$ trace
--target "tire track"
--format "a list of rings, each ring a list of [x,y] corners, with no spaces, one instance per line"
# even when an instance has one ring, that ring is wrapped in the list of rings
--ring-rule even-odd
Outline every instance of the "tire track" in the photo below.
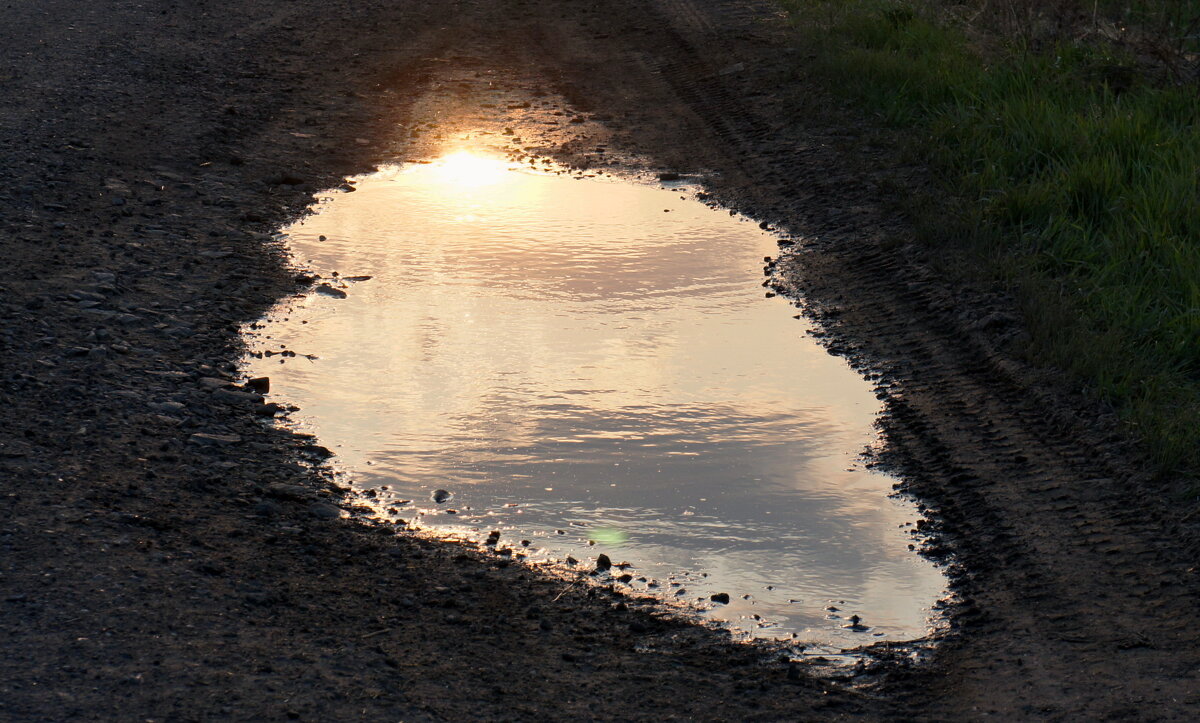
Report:
[[[936,558],[953,551],[955,587],[964,599],[952,621],[963,633],[950,637],[928,674],[897,683],[896,695],[915,696],[930,715],[1082,716],[1151,715],[1162,720],[1200,713],[1195,693],[1200,659],[1194,639],[1196,574],[1176,540],[1181,533],[1163,503],[1169,492],[1130,462],[1109,414],[1062,390],[1063,383],[1028,369],[1004,351],[1004,333],[1016,333],[1014,313],[1003,314],[993,323],[982,323],[1001,304],[959,292],[934,274],[912,247],[885,242],[906,230],[883,210],[886,200],[868,182],[847,194],[846,129],[813,122],[799,134],[759,113],[733,70],[747,52],[741,39],[772,13],[770,4],[664,0],[643,5],[646,13],[673,30],[678,39],[646,62],[725,147],[724,176],[713,183],[721,196],[766,219],[784,218],[806,241],[780,264],[778,290],[805,299],[824,326],[823,342],[863,370],[877,375],[887,412],[880,423],[886,443],[880,461],[904,474],[902,489],[933,509],[928,549]],[[1167,686],[1186,694],[1168,700],[1162,693]]]

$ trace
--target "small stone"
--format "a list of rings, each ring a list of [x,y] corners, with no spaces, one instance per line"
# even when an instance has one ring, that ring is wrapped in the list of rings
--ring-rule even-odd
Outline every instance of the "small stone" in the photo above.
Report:
[[[327,448],[320,445],[310,444],[300,448],[300,451],[313,456],[323,459],[327,459],[333,457],[334,453]]]
[[[235,444],[241,442],[241,437],[237,435],[232,435],[205,433],[195,433],[190,436],[190,441],[194,443],[209,446],[225,446]]]
[[[711,595],[710,599],[714,602],[722,604],[728,604],[730,601],[730,597],[728,593],[721,592]]]
[[[272,185],[280,185],[297,186],[305,183],[305,179],[297,173],[289,172],[285,172],[266,178],[267,182]]]
[[[452,493],[443,489],[438,489],[433,492],[431,496],[432,501],[439,504],[443,503],[449,500],[453,497]]]
[[[263,403],[263,399],[260,395],[249,392],[241,392],[224,389],[217,389],[212,392],[212,398],[218,401],[241,406],[258,406]]]
[[[870,630],[870,627],[863,625],[861,617],[856,614],[850,617],[848,625],[843,626],[843,628],[856,632],[865,632]]]
[[[595,568],[598,571],[606,571],[612,568],[611,560],[607,555],[602,553],[597,558]]]
[[[302,501],[310,499],[316,494],[313,491],[306,487],[299,485],[283,483],[272,483],[266,487],[265,493],[269,496],[281,499],[286,499],[298,501]]]
[[[341,518],[341,510],[332,505],[321,503],[316,503],[309,507],[310,514],[319,519],[326,520],[331,520]]]
[[[245,386],[249,389],[260,394],[267,394],[270,389],[270,379],[266,376],[251,378],[246,381]]]
[[[256,406],[254,410],[255,413],[261,416],[268,417],[274,417],[275,415],[284,411],[284,407],[276,403],[267,403]]]
[[[315,292],[333,298],[344,299],[349,295],[344,291],[325,283],[323,283],[315,287]]]

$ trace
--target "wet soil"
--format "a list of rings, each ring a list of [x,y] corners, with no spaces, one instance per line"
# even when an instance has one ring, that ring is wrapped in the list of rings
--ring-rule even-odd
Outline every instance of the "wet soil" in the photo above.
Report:
[[[768,3],[689,0],[425,3],[297,0],[285,3],[16,1],[0,10],[0,221],[5,264],[0,313],[0,603],[5,655],[0,663],[0,716],[10,720],[114,719],[647,718],[757,719],[917,718],[1195,719],[1197,710],[1195,527],[1177,481],[1152,479],[1110,417],[1059,378],[1021,363],[1019,314],[1001,293],[956,287],[920,250],[891,202],[896,188],[923,184],[922,171],[899,162],[887,135],[846,114],[802,79],[804,59]],[[332,503],[354,504],[317,464],[325,453],[312,442],[262,424],[258,403],[233,386],[239,327],[306,283],[269,234],[301,212],[315,191],[382,162],[431,156],[445,137],[491,129],[498,146],[575,165],[702,175],[715,198],[808,238],[779,264],[779,289],[804,293],[832,351],[849,357],[877,380],[887,408],[880,462],[908,473],[906,485],[935,515],[923,545],[953,566],[958,607],[931,663],[913,668],[887,658],[856,676],[823,677],[595,586],[573,585],[471,550],[403,536],[330,515]],[[550,99],[549,117],[524,115],[536,99]]]

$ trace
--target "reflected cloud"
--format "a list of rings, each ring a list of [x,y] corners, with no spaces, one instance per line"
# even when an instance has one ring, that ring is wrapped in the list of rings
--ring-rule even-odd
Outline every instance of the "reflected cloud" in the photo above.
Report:
[[[874,438],[871,422],[879,407],[868,386],[842,362],[807,340],[783,301],[762,298],[762,257],[776,254],[775,240],[754,225],[657,187],[519,171],[504,161],[461,150],[429,164],[395,167],[358,179],[356,194],[330,193],[318,214],[288,230],[294,251],[322,274],[371,275],[341,299],[314,296],[269,333],[321,358],[313,363],[257,364],[252,372],[271,375],[273,388],[303,408],[317,434],[355,474],[359,485],[380,490],[378,500],[427,526],[464,531],[498,528],[548,555],[585,557],[616,550],[645,576],[685,580],[691,600],[719,592],[754,594],[720,609],[727,616],[756,614],[772,621],[771,632],[800,632],[829,642],[848,634],[827,616],[824,602],[835,595],[893,640],[923,635],[928,607],[942,592],[941,575],[909,551],[902,526],[916,512],[889,497],[891,479],[858,469],[857,456]],[[438,487],[454,492],[454,516],[426,501]]]

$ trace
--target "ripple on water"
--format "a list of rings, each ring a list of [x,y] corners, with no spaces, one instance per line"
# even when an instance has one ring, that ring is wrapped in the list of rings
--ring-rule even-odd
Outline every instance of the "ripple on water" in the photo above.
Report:
[[[763,257],[777,253],[775,240],[752,223],[681,196],[679,189],[526,172],[489,159],[460,155],[434,163],[396,167],[357,179],[357,191],[326,193],[314,215],[286,230],[291,249],[340,294],[313,294],[277,315],[257,342],[259,350],[288,347],[319,358],[265,357],[248,361],[251,375],[270,375],[273,393],[303,408],[304,420],[363,488],[377,489],[381,510],[396,505],[402,517],[445,530],[502,530],[501,546],[529,539],[530,555],[594,559],[600,553],[631,563],[632,587],[712,607],[708,615],[754,635],[789,636],[840,646],[922,637],[944,582],[939,572],[908,549],[913,507],[890,497],[891,478],[862,468],[857,456],[876,439],[871,422],[879,407],[867,382],[809,340],[783,300],[763,298]],[[725,592],[729,605],[710,602]]]

